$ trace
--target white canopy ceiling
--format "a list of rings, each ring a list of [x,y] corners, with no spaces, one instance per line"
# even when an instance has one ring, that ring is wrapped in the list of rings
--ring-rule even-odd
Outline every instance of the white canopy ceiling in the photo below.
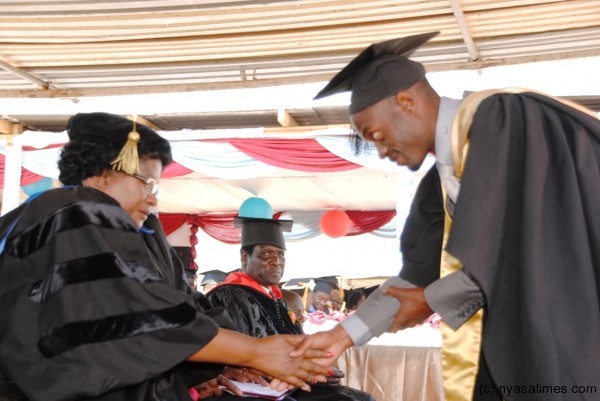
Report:
[[[431,71],[483,68],[493,66],[600,54],[600,2],[587,0],[326,0],[276,0],[266,1],[244,0],[130,0],[108,1],[84,0],[27,0],[0,2],[0,90],[3,97],[70,97],[135,93],[148,93],[233,88],[243,88],[327,80],[348,61],[371,43],[436,30],[442,33],[414,55]]]

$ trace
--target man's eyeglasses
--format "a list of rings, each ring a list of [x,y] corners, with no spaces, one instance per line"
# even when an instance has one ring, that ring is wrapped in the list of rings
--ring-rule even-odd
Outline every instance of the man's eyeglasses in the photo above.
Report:
[[[124,172],[123,173],[125,174],[135,178],[141,181],[146,185],[147,191],[148,196],[153,195],[158,195],[159,189],[159,184],[156,180],[152,178],[148,178],[142,175],[134,173],[135,174],[128,174]]]

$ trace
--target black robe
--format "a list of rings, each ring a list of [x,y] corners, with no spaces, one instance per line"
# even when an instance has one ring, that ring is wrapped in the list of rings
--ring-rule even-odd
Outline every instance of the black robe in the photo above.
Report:
[[[0,238],[6,239],[0,263],[0,369],[33,401],[48,401],[77,399],[146,401],[190,399],[185,375],[178,374],[187,358],[216,336],[218,326],[210,317],[200,312],[197,300],[180,284],[180,280],[171,268],[158,262],[129,216],[112,198],[91,188],[77,187],[51,190],[24,204],[0,219]],[[163,262],[169,259],[169,251],[164,247]]]
[[[173,247],[169,244],[161,224],[157,216],[150,215],[144,225],[144,239],[148,248],[157,262],[156,266],[161,272],[161,277],[173,287],[191,296],[194,301],[197,310],[204,315],[209,317],[220,327],[235,331],[235,327],[222,307],[214,307],[205,295],[192,288],[189,284],[183,262]],[[185,388],[192,387],[214,378],[223,371],[224,365],[211,363],[198,363],[185,361],[174,370],[183,383]]]
[[[239,331],[258,338],[276,334],[303,334],[297,325],[293,324],[287,312],[287,305],[283,299],[274,300],[265,294],[253,288],[236,284],[221,284],[208,293],[208,297],[213,305],[223,306]],[[290,396],[297,401],[375,401],[369,394],[346,386],[323,384],[312,385],[310,393],[299,390],[294,391]]]
[[[439,175],[435,164],[421,180],[413,199],[400,238],[400,248],[403,263],[399,276],[417,286],[425,287],[439,278],[444,228],[444,212],[442,190]]]
[[[533,93],[493,95],[480,103],[474,116],[469,134],[470,142],[448,244],[446,250],[463,263],[465,272],[480,286],[487,302],[487,313],[484,321],[482,351],[492,379],[511,401],[548,400],[598,400],[600,396],[600,209],[600,121],[581,111],[569,107],[553,99]]]

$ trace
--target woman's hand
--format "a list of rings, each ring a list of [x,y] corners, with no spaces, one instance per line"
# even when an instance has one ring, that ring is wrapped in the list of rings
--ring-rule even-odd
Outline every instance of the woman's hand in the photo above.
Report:
[[[326,331],[321,331],[304,337],[303,341],[291,355],[292,356],[297,356],[303,353],[307,350],[313,348],[319,349],[327,351],[326,358],[314,360],[316,362],[329,368],[346,349],[353,345],[352,341],[341,325],[337,325],[333,328]]]
[[[326,380],[325,377],[332,362],[323,362],[332,356],[325,347],[315,342],[313,347],[309,343],[301,349],[297,349],[304,337],[297,335],[274,335],[263,338],[254,338],[247,335],[223,328],[219,328],[216,336],[196,352],[188,357],[188,361],[199,362],[213,362],[253,368],[279,381],[280,386],[282,382],[291,387],[299,387],[310,392],[310,384]],[[272,388],[277,388],[271,383]]]
[[[294,386],[299,387],[306,391],[310,391],[310,384],[326,381],[326,376],[329,370],[328,367],[318,364],[312,360],[316,359],[325,360],[328,356],[328,352],[318,349],[318,347],[307,347],[301,351],[296,351],[292,356],[292,351],[302,342],[303,336],[287,335],[274,335],[259,339],[256,349],[256,356],[254,359],[254,368],[270,376],[280,380],[275,380],[271,383],[271,387],[280,390]]]

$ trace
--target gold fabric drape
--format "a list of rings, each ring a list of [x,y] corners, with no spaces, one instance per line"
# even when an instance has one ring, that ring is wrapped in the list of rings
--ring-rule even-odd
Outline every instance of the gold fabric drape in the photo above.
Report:
[[[445,401],[470,401],[473,397],[480,356],[483,310],[480,309],[456,331],[442,322],[440,329],[442,336],[442,365]],[[469,142],[468,135],[474,114],[481,101],[489,96],[499,92],[492,90],[478,92],[466,98],[462,103],[453,121],[451,132],[451,151],[455,176],[460,180],[468,153]],[[444,233],[440,271],[440,278],[457,271],[463,267],[461,263],[445,250],[452,224],[452,218],[446,206],[448,201],[447,194],[442,187],[445,210],[445,216]]]
[[[442,335],[442,354],[441,359],[443,375],[444,391],[446,401],[468,401],[472,400],[478,368],[481,340],[483,310],[479,309],[471,318],[455,331],[442,322],[440,326],[440,331]],[[463,267],[460,262],[443,250],[441,266],[441,278]],[[443,247],[445,249],[451,222],[450,216],[446,213]]]

